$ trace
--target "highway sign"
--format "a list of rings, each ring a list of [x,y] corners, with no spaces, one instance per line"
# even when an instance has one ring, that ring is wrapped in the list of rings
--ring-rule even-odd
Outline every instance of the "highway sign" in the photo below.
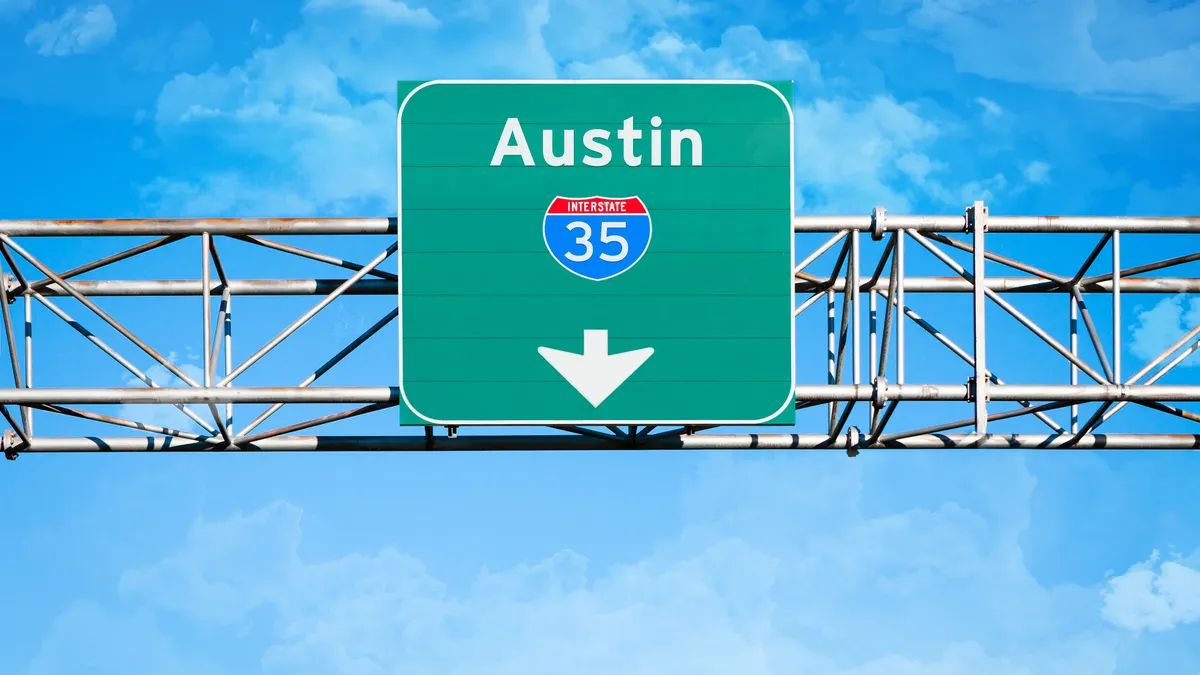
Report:
[[[400,83],[397,125],[399,248],[399,351],[402,424],[794,424],[793,215],[794,174],[791,84],[750,81],[620,81],[441,81]]]

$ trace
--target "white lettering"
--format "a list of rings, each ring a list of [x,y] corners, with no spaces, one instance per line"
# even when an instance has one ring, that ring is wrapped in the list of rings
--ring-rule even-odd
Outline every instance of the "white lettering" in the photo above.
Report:
[[[520,120],[514,117],[507,119],[491,160],[491,166],[502,166],[505,158],[512,156],[519,157],[525,166],[536,166],[535,160]],[[555,130],[542,129],[540,153],[546,166],[576,166],[576,129],[563,129],[561,133],[562,143],[561,153],[555,150]],[[600,167],[609,165],[614,157],[614,148],[608,143],[613,133],[606,129],[588,129],[582,133],[583,151],[582,163],[588,166]],[[670,129],[670,166],[683,166],[684,141],[688,144],[691,166],[701,166],[703,162],[702,137],[696,129]],[[635,127],[634,117],[627,117],[616,131],[616,137],[621,143],[621,160],[629,167],[641,166],[646,149],[642,146],[643,130]],[[649,149],[649,166],[663,165],[662,118],[656,115],[650,118]]]
[[[700,166],[702,163],[702,143],[701,138],[698,132],[692,129],[675,130],[673,129],[670,134],[671,138],[671,166],[681,166],[681,157],[680,159],[682,141],[687,140],[691,143],[691,166]]]
[[[592,166],[606,166],[611,160],[611,151],[607,145],[598,141],[597,139],[607,141],[611,135],[610,131],[599,129],[590,129],[583,136],[583,142],[586,149],[590,152],[596,153],[596,156],[587,155],[583,159],[583,163]]]
[[[661,166],[661,161],[662,150],[661,143],[661,130],[658,128],[662,122],[661,117],[656,115],[652,117],[650,121],[652,128],[650,133],[651,139],[651,166]]]
[[[634,141],[641,138],[642,132],[633,128],[633,117],[629,117],[624,120],[623,126],[617,133],[617,137],[623,141],[623,157],[627,166],[639,166],[641,163],[641,157],[634,152]]]
[[[534,161],[519,120],[519,118],[507,118],[502,134],[491,161],[491,166],[500,166],[506,156],[520,156],[525,166],[534,166]],[[516,142],[515,146],[511,144],[514,138]]]
[[[543,130],[543,146],[542,150],[544,159],[549,166],[574,166],[574,130],[566,128],[563,132],[563,153],[559,156],[555,156],[553,148],[553,130]]]

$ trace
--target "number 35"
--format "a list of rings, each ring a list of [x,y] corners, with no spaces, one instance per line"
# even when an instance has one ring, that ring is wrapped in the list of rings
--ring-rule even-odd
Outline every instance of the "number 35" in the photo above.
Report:
[[[628,253],[628,243],[626,239],[618,234],[610,234],[610,229],[622,229],[626,227],[626,223],[621,221],[602,221],[600,235],[600,242],[606,244],[617,242],[620,248],[620,253],[614,254],[601,252],[599,256],[601,260],[608,262],[616,262],[624,259]],[[589,260],[595,251],[591,240],[592,231],[590,226],[584,221],[574,221],[567,225],[568,230],[582,230],[575,243],[582,245],[585,249],[582,254],[566,252],[565,257],[574,262],[583,262]]]

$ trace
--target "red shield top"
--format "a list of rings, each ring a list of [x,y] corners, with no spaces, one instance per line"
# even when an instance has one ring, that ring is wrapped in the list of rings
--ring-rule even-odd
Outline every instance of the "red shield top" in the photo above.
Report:
[[[613,198],[596,196],[588,198],[576,198],[556,197],[547,210],[547,215],[599,215],[614,214],[643,215],[647,214],[647,209],[639,197]]]

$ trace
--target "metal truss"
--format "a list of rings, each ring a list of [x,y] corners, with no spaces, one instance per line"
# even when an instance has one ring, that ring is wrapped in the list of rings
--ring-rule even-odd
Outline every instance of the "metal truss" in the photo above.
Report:
[[[795,265],[795,320],[821,303],[825,308],[824,342],[811,360],[826,365],[826,381],[795,386],[798,410],[826,408],[817,423],[801,422],[798,433],[725,433],[715,428],[555,427],[535,432],[478,434],[456,428],[386,436],[300,436],[296,432],[398,406],[399,396],[395,386],[315,386],[315,382],[398,317],[394,308],[312,371],[270,387],[238,386],[238,378],[342,295],[396,295],[397,275],[378,268],[396,252],[396,219],[293,219],[0,221],[0,249],[9,272],[0,284],[0,308],[14,386],[0,389],[0,411],[11,428],[4,433],[3,452],[11,460],[21,453],[54,452],[215,451],[713,449],[837,449],[853,455],[864,449],[910,448],[1141,449],[1200,449],[1200,434],[1099,433],[1101,426],[1129,404],[1196,423],[1200,415],[1172,404],[1200,401],[1200,386],[1157,383],[1200,348],[1199,324],[1131,376],[1121,374],[1122,295],[1200,292],[1200,278],[1144,276],[1200,260],[1200,252],[1191,252],[1122,270],[1121,234],[1200,234],[1200,218],[1048,217],[991,216],[981,201],[955,216],[897,216],[880,209],[861,217],[796,216],[796,236],[831,235]],[[202,300],[203,375],[196,379],[92,301],[92,297],[140,297],[191,296]],[[146,386],[49,388],[34,386],[34,303],[65,323]],[[998,308],[1061,357],[1067,383],[1021,384],[1002,381],[989,366],[986,321]],[[313,296],[321,299],[241,361],[233,359],[233,296]],[[1071,274],[1056,274],[987,250],[984,241],[1004,233],[1092,234],[1098,242]],[[345,278],[305,279],[231,278],[220,257],[218,241],[232,239],[352,272]],[[87,274],[180,241],[199,239],[198,279],[92,280]],[[56,272],[18,242],[18,238],[85,238],[98,237],[156,238],[67,271]],[[967,364],[966,381],[935,383],[906,381],[907,341],[913,331],[925,333],[944,348],[943,357]],[[912,294],[970,294],[971,344],[962,347],[912,309]],[[56,298],[70,297],[139,350],[187,386],[163,387],[67,312]],[[287,235],[374,237],[391,245],[362,265],[276,240]],[[1069,301],[1069,339],[1065,345],[1004,297],[1055,293]],[[184,412],[203,432],[172,429],[76,407],[114,404],[168,404]],[[143,432],[145,436],[50,437],[34,435],[34,410]],[[896,407],[957,401],[974,409],[971,417],[910,429],[897,429]],[[267,430],[258,429],[286,404],[352,404],[350,409]],[[910,276],[905,274],[906,250],[915,246],[938,259],[950,276]],[[1098,294],[1110,296],[1113,316],[1108,349],[1084,298]],[[1043,433],[989,433],[989,424],[1019,418],[1038,421]],[[874,264],[862,266],[863,239],[868,235],[882,251]],[[239,428],[237,411],[254,404],[270,406]],[[1108,248],[1113,272],[1089,275],[1090,267]],[[1019,273],[1005,276],[987,275],[987,262]],[[1092,350],[1079,351],[1079,318]],[[12,303],[23,300],[23,325],[17,325]],[[829,273],[812,274],[818,260],[832,263]],[[189,405],[206,406],[210,416],[198,414]],[[866,347],[862,336],[864,313],[868,319]],[[1095,407],[1081,422],[1081,406]],[[970,256],[965,265],[951,254]]]

